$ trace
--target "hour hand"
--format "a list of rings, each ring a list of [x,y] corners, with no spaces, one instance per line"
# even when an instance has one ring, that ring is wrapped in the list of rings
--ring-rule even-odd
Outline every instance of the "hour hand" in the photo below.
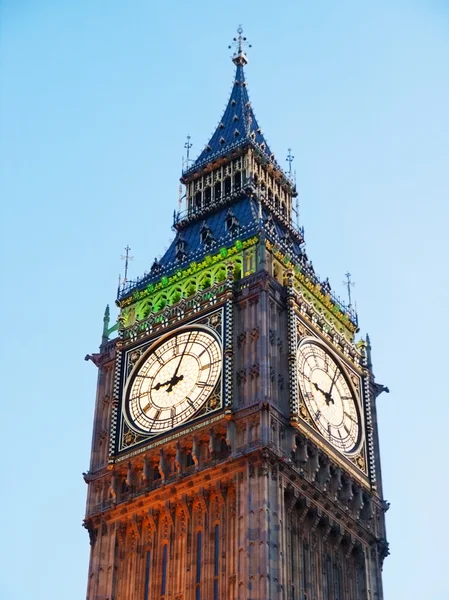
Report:
[[[334,401],[329,392],[326,392],[320,388],[316,382],[312,382],[317,391],[321,392],[324,395],[327,405],[329,405],[331,401],[332,403],[333,405],[334,403]]]
[[[316,390],[320,392],[324,395],[326,396],[326,392],[320,388],[318,384],[316,382],[312,382],[311,380],[312,385],[314,386]]]
[[[158,382],[152,389],[158,390],[162,387],[169,385],[172,383],[172,379],[171,379],[167,381],[162,383]]]
[[[169,383],[169,387],[167,388],[167,392],[171,392],[174,386],[185,377],[182,374],[179,376],[176,374],[175,373]]]

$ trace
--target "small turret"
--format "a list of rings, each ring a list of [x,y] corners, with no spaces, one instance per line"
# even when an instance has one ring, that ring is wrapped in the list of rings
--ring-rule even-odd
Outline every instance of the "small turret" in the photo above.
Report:
[[[108,341],[109,337],[110,312],[110,309],[108,304],[105,309],[103,320],[103,322],[102,345]]]

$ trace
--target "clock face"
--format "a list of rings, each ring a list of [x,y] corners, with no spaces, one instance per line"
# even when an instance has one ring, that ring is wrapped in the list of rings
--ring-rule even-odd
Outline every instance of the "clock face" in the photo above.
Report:
[[[150,348],[139,363],[131,377],[125,393],[125,414],[129,423],[134,429],[147,434],[156,434],[165,432],[187,421],[202,407],[216,386],[222,370],[222,354],[220,341],[211,330],[198,326],[184,328],[158,342]]]
[[[319,344],[312,341],[305,341],[298,347],[297,358],[298,380],[301,393],[309,413],[321,435],[339,450],[349,454],[355,451],[358,447],[361,435],[360,417],[357,402],[342,369],[332,356]]]

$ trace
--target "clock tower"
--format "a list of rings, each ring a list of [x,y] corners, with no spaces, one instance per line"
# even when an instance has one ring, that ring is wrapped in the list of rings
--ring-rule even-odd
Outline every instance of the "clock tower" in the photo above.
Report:
[[[374,381],[369,339],[356,341],[357,315],[334,296],[327,280],[320,282],[306,253],[303,232],[292,221],[292,202],[296,195],[295,184],[277,162],[254,115],[245,77],[245,40],[239,28],[234,57],[235,72],[230,98],[216,131],[196,160],[188,163],[180,179],[185,188],[185,210],[174,215],[175,239],[162,258],[153,262],[149,274],[120,286],[117,302],[120,312],[117,324],[110,328],[107,308],[100,352],[87,356],[99,369],[90,468],[84,475],[88,490],[85,526],[89,533],[91,547],[87,600],[382,600],[381,563],[388,553],[384,514],[388,505],[383,501],[375,398],[386,389]]]

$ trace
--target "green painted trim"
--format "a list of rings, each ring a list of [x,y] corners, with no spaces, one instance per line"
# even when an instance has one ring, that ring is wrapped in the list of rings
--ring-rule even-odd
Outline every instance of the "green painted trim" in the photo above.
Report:
[[[111,334],[119,329],[119,322],[116,322],[112,327],[107,330],[107,336],[109,337]]]
[[[165,307],[175,305],[182,299],[190,298],[199,291],[206,290],[216,283],[225,282],[227,274],[227,263],[230,261],[234,263],[234,279],[238,280],[251,273],[243,271],[244,267],[246,250],[255,246],[259,240],[257,235],[244,241],[238,240],[230,247],[222,247],[216,254],[206,256],[200,263],[192,262],[187,268],[178,270],[170,276],[163,276],[159,281],[149,284],[145,289],[137,291],[127,298],[118,302],[121,309],[119,319],[122,328],[131,327],[136,321],[141,321],[148,318],[152,314],[160,313]]]
[[[347,313],[343,311],[341,307],[333,301],[329,294],[323,294],[320,284],[315,284],[302,272],[300,267],[292,261],[290,255],[284,255],[276,245],[266,240],[265,244],[267,249],[286,269],[291,268],[294,274],[294,287],[300,290],[305,299],[313,304],[319,313],[323,315],[331,325],[336,321],[343,327],[342,331],[346,336],[349,341],[352,341],[357,329],[357,327],[350,319]]]

